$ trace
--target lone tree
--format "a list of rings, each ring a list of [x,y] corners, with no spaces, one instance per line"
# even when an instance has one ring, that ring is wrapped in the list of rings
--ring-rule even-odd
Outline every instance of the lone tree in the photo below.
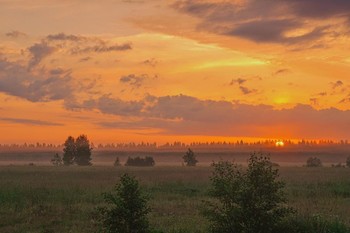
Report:
[[[138,181],[133,177],[125,174],[121,176],[120,181],[115,187],[113,192],[104,194],[104,199],[107,205],[103,207],[98,208],[99,218],[100,224],[101,222],[103,232],[114,233],[147,233],[151,232],[147,216],[150,210],[147,204],[148,198],[142,193]]]
[[[316,157],[311,157],[307,160],[306,165],[308,167],[322,167],[322,163],[320,159]]]
[[[116,157],[116,159],[113,165],[116,167],[117,166],[121,166],[120,160],[119,157]]]
[[[75,139],[71,136],[69,136],[66,140],[64,144],[63,155],[63,161],[64,165],[72,165],[74,163],[74,159],[76,155],[76,150]]]
[[[267,233],[278,232],[278,228],[283,218],[289,214],[290,210],[284,206],[286,201],[283,190],[284,183],[277,180],[278,176],[278,170],[273,168],[269,158],[260,153],[259,154],[253,153],[248,162],[248,168],[244,170],[236,164],[229,162],[225,162],[213,163],[214,170],[211,177],[212,187],[209,194],[216,200],[206,202],[204,213],[210,222],[210,231],[214,233],[232,233],[236,232],[255,233]]]
[[[92,148],[88,139],[86,135],[80,135],[78,138],[74,139],[74,137],[70,136],[67,138],[64,144],[63,155],[63,161],[64,165],[72,165],[74,162],[75,164],[84,166],[91,165],[91,154]]]
[[[86,135],[81,135],[75,140],[76,154],[74,160],[77,165],[86,166],[92,165],[91,164],[91,153],[92,149],[90,145],[90,143]]]
[[[196,166],[196,165],[198,161],[197,159],[196,161],[196,157],[193,151],[189,148],[185,155],[183,156],[183,160],[187,167],[188,166]]]

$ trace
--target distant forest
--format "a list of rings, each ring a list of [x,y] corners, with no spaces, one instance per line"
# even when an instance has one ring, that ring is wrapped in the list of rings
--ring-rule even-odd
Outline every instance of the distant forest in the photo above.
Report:
[[[350,149],[350,143],[346,140],[335,141],[331,140],[303,140],[297,141],[287,140],[283,140],[284,146],[276,146],[280,140],[269,140],[250,142],[246,142],[242,140],[239,140],[234,142],[199,142],[185,143],[177,141],[172,143],[167,143],[159,145],[156,143],[145,143],[147,142],[136,143],[132,142],[128,143],[91,144],[94,151],[171,151],[182,151],[187,148],[191,148],[197,151],[223,151],[232,150],[236,151],[269,150],[293,150],[291,151],[300,150],[334,150],[341,151]],[[0,151],[61,151],[63,148],[63,144],[53,144],[39,143],[32,144],[0,144]]]

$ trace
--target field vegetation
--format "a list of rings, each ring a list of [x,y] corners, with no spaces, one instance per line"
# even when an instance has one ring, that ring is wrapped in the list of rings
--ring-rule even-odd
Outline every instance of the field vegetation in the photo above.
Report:
[[[211,167],[203,166],[196,167],[178,166],[132,167],[120,166],[116,167],[110,166],[94,166],[90,167],[68,166],[0,166],[0,232],[94,232],[97,228],[97,218],[96,207],[104,202],[102,192],[110,192],[118,181],[121,174],[128,173],[135,176],[140,182],[141,188],[150,195],[149,205],[151,209],[149,217],[150,224],[155,228],[167,232],[207,232],[209,222],[202,214],[204,201],[210,200],[209,196]],[[346,168],[318,167],[314,168],[302,167],[280,167],[280,179],[286,183],[285,189],[287,204],[297,210],[301,217],[306,216],[312,216],[318,219],[337,220],[350,226],[350,169]]]

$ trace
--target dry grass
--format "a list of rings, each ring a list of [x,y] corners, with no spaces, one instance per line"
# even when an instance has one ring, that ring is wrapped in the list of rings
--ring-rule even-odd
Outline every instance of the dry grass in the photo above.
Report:
[[[2,166],[0,170],[0,232],[93,232],[95,228],[94,219],[94,208],[102,202],[101,193],[112,189],[118,179],[119,175],[125,172],[131,173],[139,179],[143,188],[152,197],[150,204],[153,210],[150,219],[152,225],[167,232],[205,232],[207,223],[200,213],[202,200],[208,198],[207,193],[211,171],[209,167],[156,167],[150,168],[102,167],[76,167]],[[281,180],[286,181],[286,192],[291,206],[306,214],[320,214],[339,218],[350,225],[350,169],[342,168],[316,168],[294,167],[280,167]]]

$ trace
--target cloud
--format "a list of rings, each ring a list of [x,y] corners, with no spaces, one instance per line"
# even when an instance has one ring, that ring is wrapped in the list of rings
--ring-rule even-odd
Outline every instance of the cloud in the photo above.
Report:
[[[231,86],[235,84],[241,85],[242,84],[246,82],[248,80],[246,79],[239,78],[237,79],[232,79],[229,85],[231,85]]]
[[[294,14],[300,17],[313,18],[319,19],[337,17],[350,17],[350,2],[347,0],[334,0],[330,1],[326,0],[310,0],[306,1],[300,0],[282,0],[282,2],[288,6]]]
[[[258,91],[255,89],[250,89],[246,87],[242,86],[239,87],[241,91],[244,95],[253,94],[251,93],[255,93]]]
[[[139,88],[143,85],[145,80],[149,78],[149,76],[145,74],[143,74],[138,76],[134,74],[129,74],[131,75],[123,76],[118,80],[122,83],[127,84],[133,87],[134,88]]]
[[[309,99],[311,104],[311,105],[315,105],[315,106],[319,105],[319,99],[317,98],[311,98]]]
[[[350,6],[349,1],[345,0],[327,1],[329,0],[312,0],[308,1],[298,0],[284,0],[278,1],[270,0],[262,1],[258,0],[240,1],[227,1],[223,0],[215,1],[178,0],[171,6],[179,11],[196,17],[200,20],[197,26],[197,30],[205,30],[217,34],[244,38],[259,43],[276,43],[293,44],[316,41],[326,35],[330,35],[335,36],[340,33],[334,33],[337,27],[334,27],[335,23],[328,21],[324,24],[309,24],[310,20],[317,19],[317,20],[331,18],[344,18],[350,20]],[[288,32],[299,30],[309,28],[304,34],[288,35]]]
[[[122,51],[131,50],[132,48],[131,44],[129,43],[123,43],[125,44],[117,45],[119,44],[111,45],[107,45],[103,44],[91,46],[81,47],[78,46],[71,49],[71,53],[74,54],[79,54],[95,52],[96,53],[102,53],[116,51]]]
[[[60,69],[54,69],[49,72],[42,70],[35,74],[33,73],[24,66],[17,63],[11,62],[4,60],[0,60],[0,92],[26,99],[32,102],[42,102],[58,100],[62,100],[73,95],[73,80],[69,73]]]
[[[155,67],[158,63],[158,62],[155,58],[152,58],[148,59],[142,62],[142,64],[147,65],[153,67]]]
[[[92,57],[88,56],[89,57],[84,57],[79,60],[79,62],[86,62],[92,59]]]
[[[107,114],[123,116],[137,116],[141,115],[142,110],[144,107],[144,101],[124,101],[120,99],[116,98],[112,98],[108,95],[104,95],[96,99],[89,99],[84,101],[80,103],[74,99],[69,100],[65,102],[65,107],[70,110],[76,110],[83,109],[88,110],[97,109],[103,113]]]
[[[133,117],[122,121],[113,121],[99,122],[98,125],[109,128],[140,129],[151,128],[161,130],[164,134],[195,135],[247,136],[264,137],[286,137],[308,137],[312,138],[347,137],[350,129],[348,122],[350,118],[350,111],[344,111],[332,108],[320,110],[317,110],[307,105],[298,105],[292,108],[277,110],[268,105],[254,105],[236,104],[226,101],[202,100],[194,97],[183,95],[176,95],[174,96],[147,96],[141,100],[137,101],[126,101],[108,96],[104,96],[99,99],[81,104],[87,109],[96,109],[106,114]],[[332,125],[332,127],[323,127],[326,125]]]
[[[42,126],[64,126],[63,124],[39,120],[28,119],[20,118],[6,118],[0,117],[0,121],[4,121],[17,124],[31,125]]]
[[[334,82],[331,83],[332,89],[335,89],[339,87],[343,86],[344,83],[340,80],[337,81],[333,83]]]
[[[327,92],[321,92],[316,95],[321,96],[324,97],[322,96],[327,96]]]
[[[275,71],[273,75],[279,75],[287,73],[291,72],[290,71],[289,69],[280,69],[276,71],[276,73]]]
[[[23,37],[21,36],[26,36],[28,35],[24,33],[16,30],[9,32],[5,34],[7,37],[16,38]]]
[[[51,34],[46,37],[47,40],[50,41],[72,41],[76,42],[85,41],[87,40],[87,38],[82,36],[72,35],[73,34],[68,35],[64,33],[59,33],[57,34]]]
[[[28,67],[31,68],[37,65],[46,57],[50,55],[56,51],[56,48],[49,45],[45,42],[41,42],[43,43],[36,43],[28,48],[28,49],[32,56],[29,62],[29,63]]]

